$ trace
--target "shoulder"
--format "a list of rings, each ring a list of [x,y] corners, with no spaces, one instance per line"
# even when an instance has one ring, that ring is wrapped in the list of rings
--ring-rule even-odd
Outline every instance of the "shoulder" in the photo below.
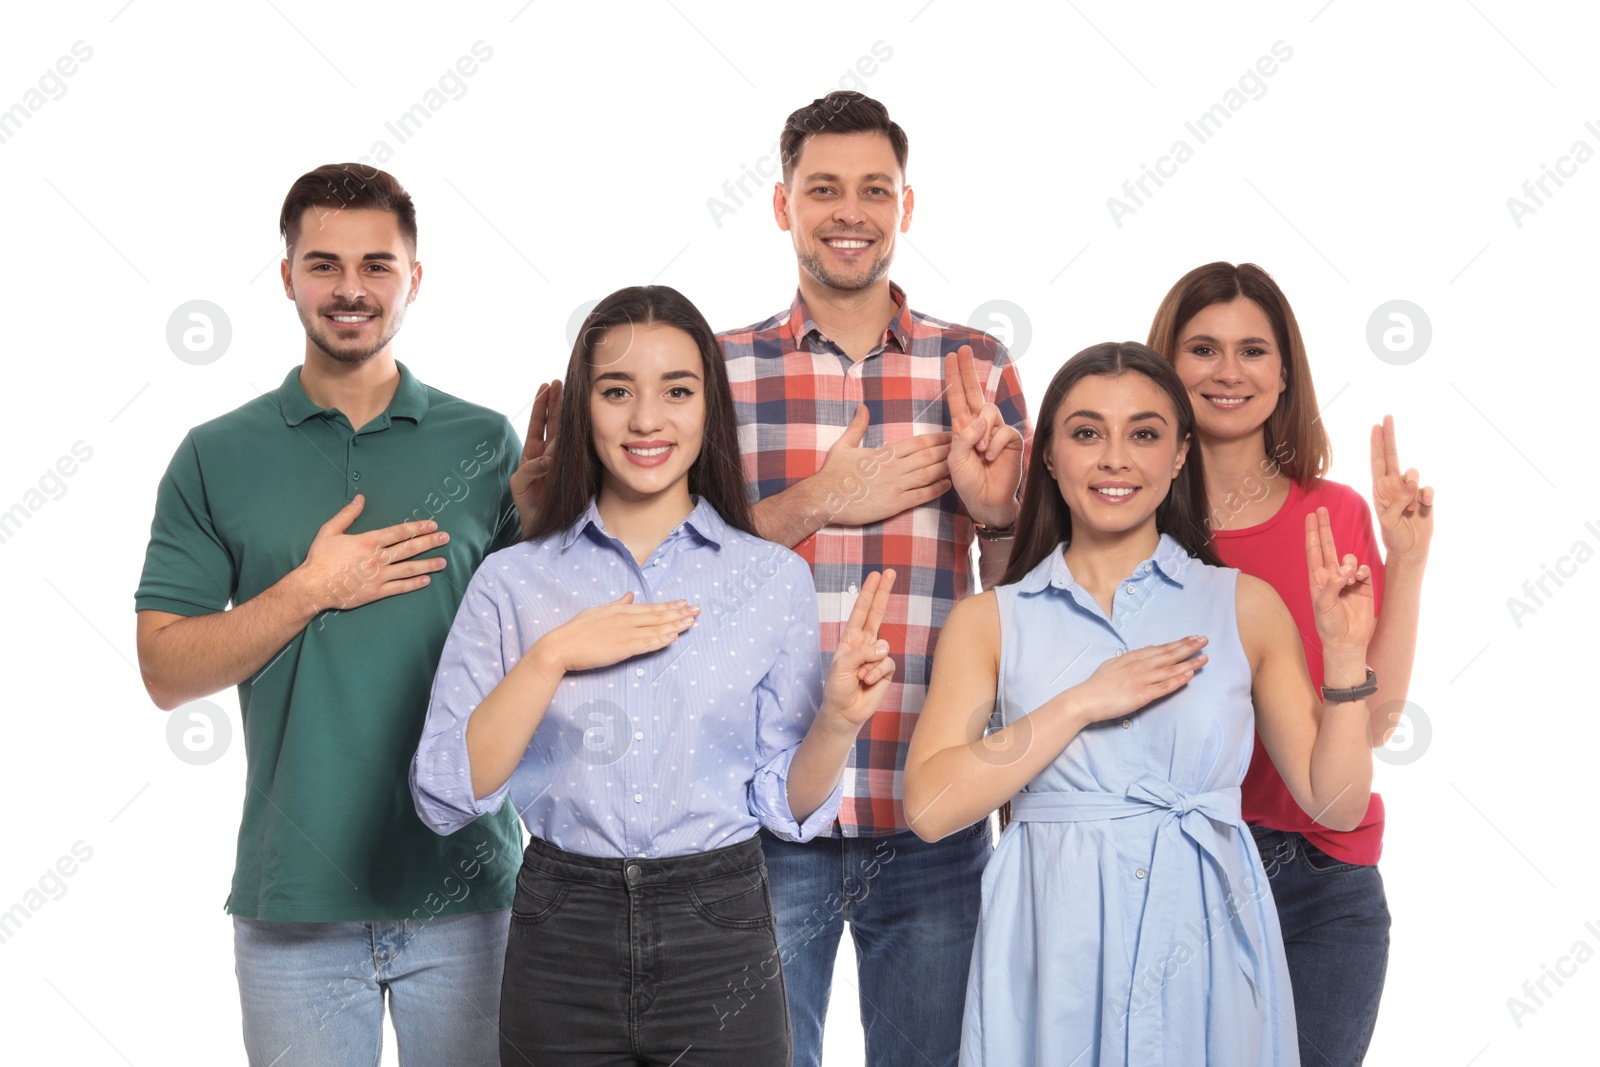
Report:
[[[476,423],[499,430],[511,430],[509,419],[502,412],[466,400],[432,386],[421,383],[428,399],[428,416],[441,416],[453,421],[458,420]]]
[[[1258,650],[1264,648],[1292,617],[1280,594],[1269,582],[1255,576],[1237,571],[1237,583],[1235,593],[1236,614],[1241,641],[1253,660]]]
[[[1009,366],[1013,363],[1005,344],[992,334],[968,325],[950,322],[913,309],[910,314],[916,337],[935,337],[943,349],[951,351],[963,345],[971,346],[976,364],[1001,368]]]
[[[1354,522],[1365,528],[1370,528],[1370,508],[1365,497],[1350,486],[1332,481],[1324,480],[1304,488],[1303,510],[1310,513],[1319,507],[1327,507],[1336,535],[1341,529],[1343,523]]]
[[[940,637],[941,644],[950,639],[952,633],[959,640],[969,640],[998,639],[1000,624],[999,598],[995,590],[989,589],[960,599],[950,611],[941,630]]]
[[[729,526],[725,530],[721,555],[730,568],[741,570],[753,566],[757,573],[764,573],[804,587],[805,592],[815,595],[810,567],[803,558],[788,547]]]
[[[248,445],[248,440],[240,441],[277,428],[287,428],[275,391],[263,394],[225,413],[193,427],[185,437],[198,448],[211,448],[230,445]]]
[[[790,311],[786,309],[763,320],[740,328],[716,332],[718,343],[724,345],[750,345],[761,335],[771,333],[787,321]]]

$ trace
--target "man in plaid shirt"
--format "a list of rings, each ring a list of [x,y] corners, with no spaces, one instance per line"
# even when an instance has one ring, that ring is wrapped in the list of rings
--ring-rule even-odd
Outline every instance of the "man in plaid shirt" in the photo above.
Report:
[[[853,932],[869,1065],[955,1065],[966,979],[980,900],[980,876],[991,847],[987,820],[930,846],[909,831],[918,813],[905,810],[901,783],[905,756],[927,686],[939,630],[956,600],[975,591],[969,555],[976,535],[986,586],[1004,570],[1029,426],[1019,380],[1004,346],[984,333],[914,312],[888,276],[896,236],[910,225],[914,195],[905,182],[907,138],[879,101],[841,90],[794,112],[782,134],[783,181],[774,190],[775,221],[791,234],[799,264],[799,291],[789,309],[759,324],[720,335],[735,397],[743,462],[761,535],[791,547],[813,566],[826,651],[835,647],[866,574],[891,568],[898,576],[882,632],[900,669],[883,705],[861,733],[845,776],[839,817],[833,835],[796,845],[763,833],[793,1030],[795,1067],[817,1066],[836,950],[846,920]]]

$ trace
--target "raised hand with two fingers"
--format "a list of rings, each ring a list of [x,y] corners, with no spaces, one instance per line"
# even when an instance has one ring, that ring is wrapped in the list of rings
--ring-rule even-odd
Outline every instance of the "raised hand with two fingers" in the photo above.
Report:
[[[974,521],[987,526],[1010,526],[1017,512],[1016,491],[1022,475],[1023,441],[1021,433],[1005,422],[995,404],[986,401],[976,371],[973,350],[968,344],[945,356],[946,399],[950,411],[952,432],[948,463],[951,482]]]
[[[824,685],[822,714],[831,714],[854,727],[864,724],[880,705],[893,676],[895,665],[889,654],[888,642],[879,639],[878,633],[887,609],[897,572],[890,570],[870,573],[863,583],[829,667]]]

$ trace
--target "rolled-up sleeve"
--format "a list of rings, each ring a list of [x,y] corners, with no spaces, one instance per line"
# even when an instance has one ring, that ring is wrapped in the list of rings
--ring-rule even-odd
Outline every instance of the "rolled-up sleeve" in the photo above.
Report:
[[[450,834],[482,815],[499,810],[510,787],[510,779],[497,791],[481,799],[474,798],[465,732],[471,714],[508,671],[503,641],[502,608],[485,566],[480,568],[468,586],[444,646],[432,688],[420,743],[411,767],[410,788],[419,819],[440,834]]]
[[[824,803],[802,823],[795,819],[788,803],[787,778],[792,759],[820,709],[823,693],[823,674],[817,601],[810,570],[801,558],[791,553],[772,580],[776,601],[787,603],[785,632],[780,652],[757,688],[757,766],[749,790],[750,809],[763,826],[782,839],[797,842],[810,841],[834,822],[842,798],[842,781]]]

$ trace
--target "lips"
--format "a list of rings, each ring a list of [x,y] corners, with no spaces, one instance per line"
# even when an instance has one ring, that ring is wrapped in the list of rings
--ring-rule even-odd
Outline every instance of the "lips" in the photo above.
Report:
[[[672,443],[660,441],[643,441],[622,445],[625,454],[633,464],[644,467],[654,467],[665,463],[676,447]]]
[[[1220,410],[1234,410],[1241,407],[1250,400],[1250,396],[1200,394],[1212,406]]]
[[[837,253],[847,255],[855,255],[867,251],[874,243],[873,239],[852,235],[833,235],[820,238],[822,243],[831,250]]]
[[[1089,487],[1097,499],[1110,504],[1119,505],[1131,500],[1138,492],[1140,487],[1125,483],[1106,483]]]

